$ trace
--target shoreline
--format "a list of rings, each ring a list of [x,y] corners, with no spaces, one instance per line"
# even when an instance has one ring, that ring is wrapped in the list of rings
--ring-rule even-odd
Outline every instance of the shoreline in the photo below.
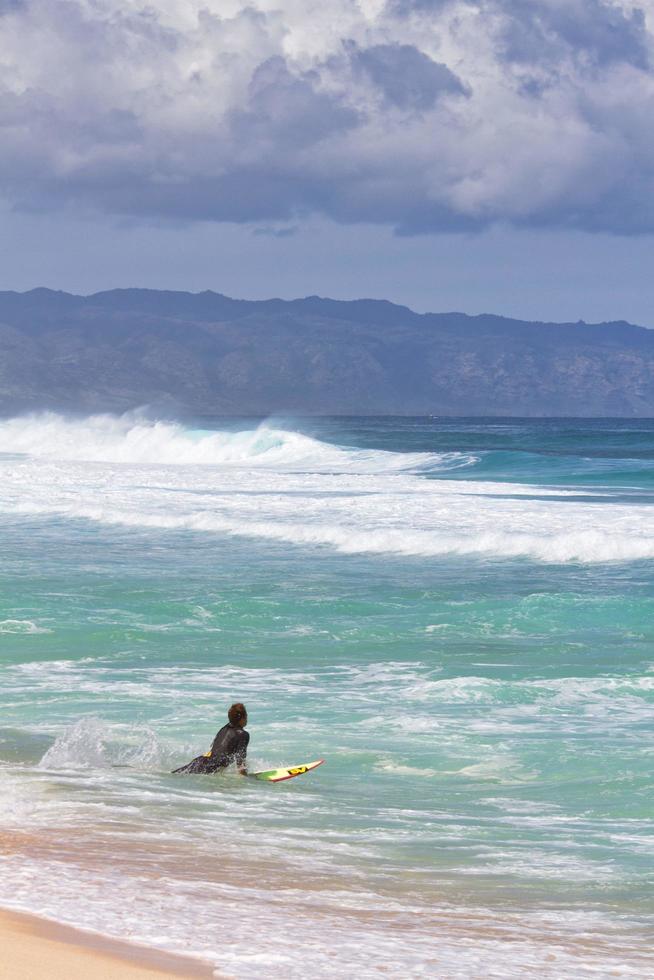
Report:
[[[3,953],[0,969],[0,980],[163,980],[177,978],[196,980],[220,977],[211,965],[193,957],[171,953],[67,925],[30,913],[0,907],[0,943]]]
[[[482,964],[500,954],[505,960],[509,953],[522,972],[555,980],[599,974],[645,978],[652,976],[649,947],[640,948],[640,936],[628,929],[576,934],[556,923],[530,920],[529,914],[514,908],[513,912],[474,907],[453,909],[445,905],[429,910],[422,909],[420,929],[416,924],[412,947],[436,975],[450,976],[453,962],[457,962],[456,975],[478,977]],[[34,912],[0,905],[0,980],[171,980],[175,978],[233,980],[241,971],[222,973],[222,962],[217,966],[202,957],[200,950],[194,955],[172,952],[142,940],[135,941],[71,924]],[[411,930],[401,914],[397,920],[394,911],[352,906],[340,911],[340,924],[353,934],[378,942],[383,932],[390,942]],[[27,836],[20,832],[0,833],[0,850],[17,852]],[[332,920],[333,904],[320,915],[323,924]],[[292,908],[288,928],[294,930]],[[226,962],[233,962],[225,950]],[[319,969],[311,975],[322,975]],[[274,976],[285,976],[277,970]]]

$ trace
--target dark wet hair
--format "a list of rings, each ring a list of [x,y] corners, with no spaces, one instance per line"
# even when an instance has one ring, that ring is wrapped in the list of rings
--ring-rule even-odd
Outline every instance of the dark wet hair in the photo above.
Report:
[[[243,719],[247,717],[247,712],[243,703],[235,703],[229,708],[228,715],[229,722],[234,725],[237,725],[241,723]]]

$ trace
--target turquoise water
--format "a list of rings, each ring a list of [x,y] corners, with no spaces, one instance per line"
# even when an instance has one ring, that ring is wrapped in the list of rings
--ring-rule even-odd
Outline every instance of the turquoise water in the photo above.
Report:
[[[654,715],[654,422],[377,419],[157,422],[136,415],[73,420],[44,416],[0,422],[0,665],[0,827],[27,835],[1,862],[0,903],[209,959],[230,975],[242,977],[371,976],[652,976],[650,944],[653,907],[652,722]],[[318,772],[272,787],[229,776],[174,778],[168,770],[206,749],[233,699],[248,705],[254,769],[326,758]]]

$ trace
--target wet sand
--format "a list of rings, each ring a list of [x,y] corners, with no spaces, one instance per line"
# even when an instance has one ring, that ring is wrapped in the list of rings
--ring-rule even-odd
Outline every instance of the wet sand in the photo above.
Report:
[[[63,926],[34,916],[0,910],[0,980],[157,980],[167,978],[210,978],[216,976],[209,966],[193,959],[159,952],[151,949]]]

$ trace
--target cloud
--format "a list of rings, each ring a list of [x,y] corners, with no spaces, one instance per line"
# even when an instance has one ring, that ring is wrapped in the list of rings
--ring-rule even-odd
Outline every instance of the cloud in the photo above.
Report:
[[[358,113],[348,106],[343,96],[320,90],[320,76],[315,72],[293,71],[284,57],[276,56],[265,61],[255,69],[248,87],[247,99],[244,109],[234,112],[229,120],[231,138],[239,145],[248,146],[268,144],[271,149],[280,146],[290,155],[329,139],[357,126],[359,119]]]
[[[511,61],[526,64],[541,64],[552,68],[568,60],[575,61],[580,69],[623,63],[647,70],[648,64],[648,38],[644,13],[640,8],[629,10],[603,0],[568,0],[557,2],[550,0],[502,0],[497,5],[498,12],[505,18],[501,35],[505,43],[503,54]]]
[[[267,227],[297,222],[309,214],[322,214],[340,222],[377,222],[407,234],[481,228],[497,222],[525,226],[569,227],[629,234],[654,231],[654,146],[649,135],[654,107],[654,73],[651,66],[654,3],[625,0],[195,0],[163,0],[151,6],[127,0],[0,0],[0,194],[11,207],[38,210],[65,208],[75,213],[100,211],[143,219],[233,221]]]
[[[428,11],[432,12],[440,10],[447,6],[453,6],[457,4],[457,0],[387,0],[387,8],[388,12],[400,16],[408,16],[415,12],[422,11]],[[463,2],[474,3],[474,0],[458,0],[460,6]]]
[[[376,44],[362,50],[353,45],[351,53],[352,62],[378,88],[387,104],[405,110],[427,110],[433,108],[439,96],[446,93],[465,94],[465,89],[460,80],[446,65],[435,61],[412,44]]]

